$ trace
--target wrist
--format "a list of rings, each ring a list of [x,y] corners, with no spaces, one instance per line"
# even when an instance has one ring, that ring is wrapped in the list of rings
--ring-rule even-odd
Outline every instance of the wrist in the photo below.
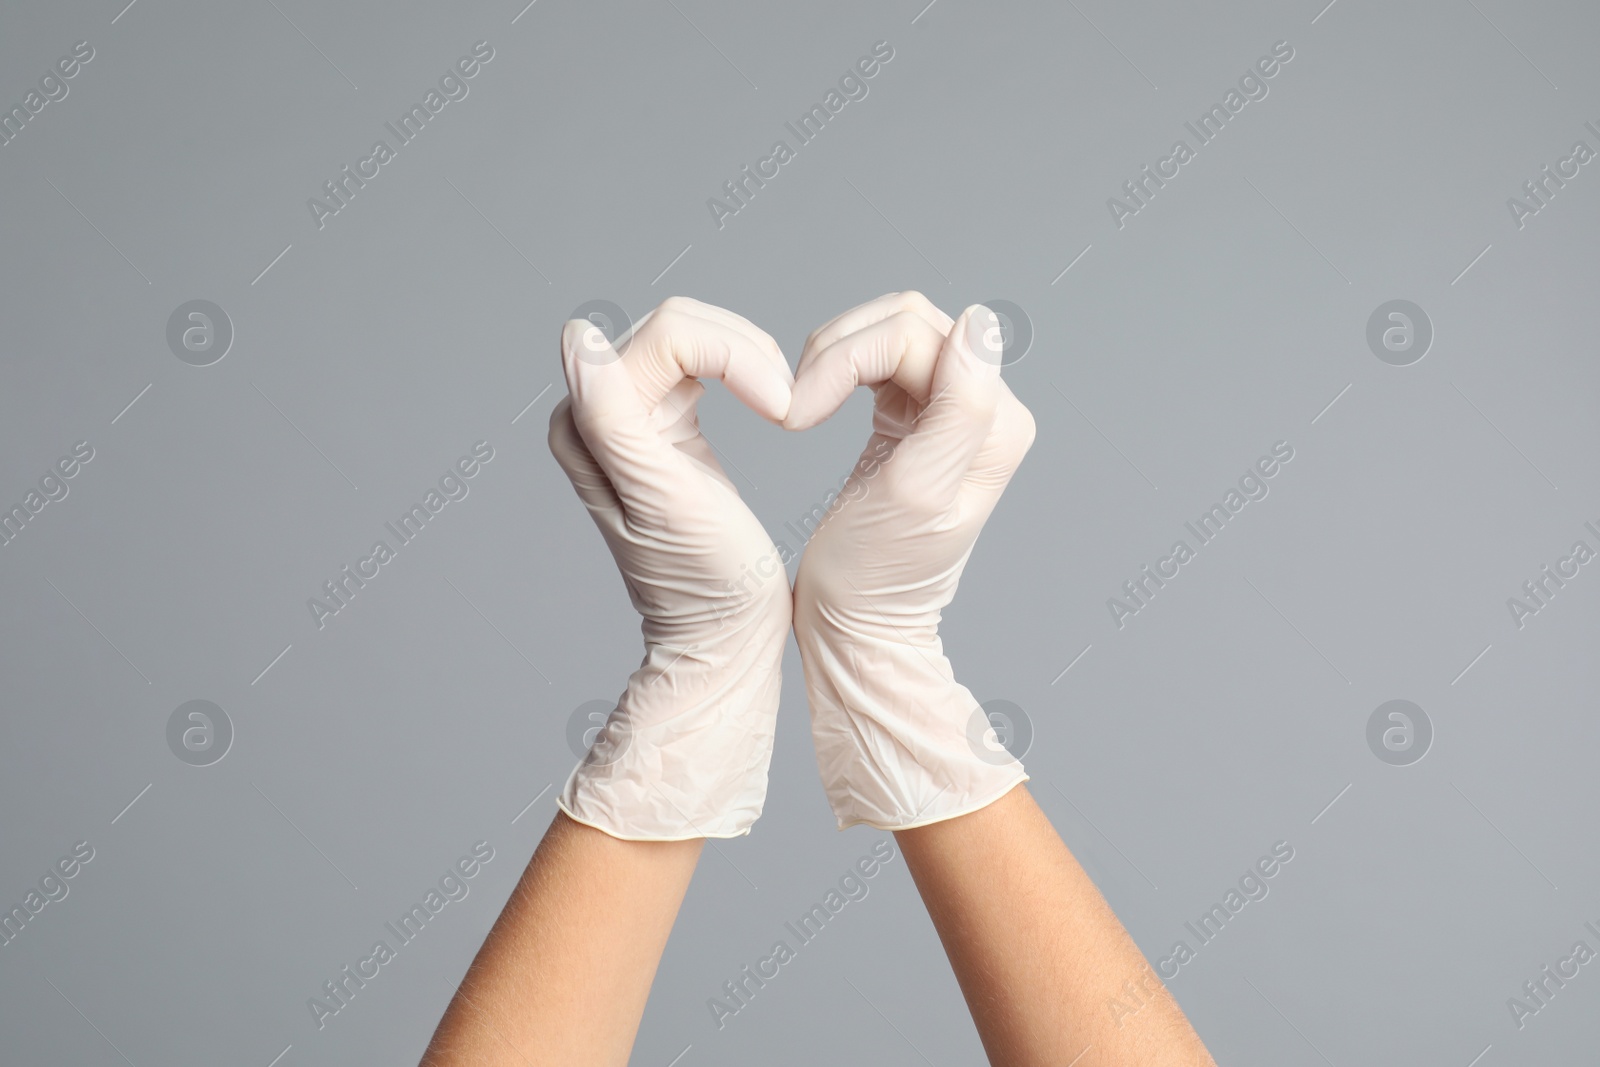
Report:
[[[819,771],[841,829],[860,823],[893,831],[951,818],[983,807],[1028,778],[1020,762],[996,742],[986,717],[968,688],[956,681],[941,651],[868,636],[837,643],[819,639],[809,630],[800,639]]]
[[[763,624],[731,629],[715,641],[702,640],[683,647],[660,640],[648,642],[645,662],[631,676],[618,704],[583,760],[573,769],[558,801],[569,817],[625,840],[677,840],[737,837],[749,832],[764,806],[781,682],[781,651],[787,629]]]

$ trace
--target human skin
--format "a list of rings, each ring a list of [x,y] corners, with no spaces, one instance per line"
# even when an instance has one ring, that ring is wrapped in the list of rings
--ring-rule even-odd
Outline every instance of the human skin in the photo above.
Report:
[[[896,839],[947,953],[992,1067],[1122,1067],[1151,1065],[1216,1066],[1182,1011],[1023,784],[973,813],[895,833]]]
[[[663,842],[621,840],[558,813],[460,986],[431,1041],[419,1067],[625,1067],[664,947],[703,847],[703,839]]]
[[[782,649],[791,618],[790,589],[780,566],[764,581],[734,585],[745,567],[777,552],[730,482],[697,427],[701,378],[714,378],[770,422],[781,420],[789,402],[790,372],[775,341],[739,315],[697,301],[672,297],[639,321],[620,352],[583,319],[565,324],[561,356],[570,394],[552,412],[549,446],[615,557],[631,602],[641,615],[646,654],[603,731],[556,801],[561,809],[453,999],[422,1062],[428,1067],[626,1064],[659,960],[706,837],[734,837],[747,832],[764,803]]]
[[[895,831],[993,1064],[1014,1067],[1205,1065],[1212,1062],[1188,1021],[1021,782],[1022,767],[1002,750],[981,751],[969,732],[976,699],[956,682],[937,632],[942,612],[954,599],[962,567],[1034,436],[1033,419],[1003,382],[992,313],[977,305],[953,319],[918,292],[892,293],[847,312],[815,331],[803,350],[786,427],[803,430],[830,416],[857,386],[875,392],[873,434],[851,479],[856,492],[822,524],[806,547],[795,589],[794,623],[812,700],[813,735],[830,800],[842,826],[860,822]],[[871,476],[864,472],[877,444],[896,445]],[[982,346],[993,360],[986,368],[973,361]]]
[[[1013,1067],[1101,1067],[1154,1064],[1215,1066],[1194,1031],[1023,784],[972,811],[894,831],[947,953],[992,1064]],[[447,1011],[421,1064],[425,1067],[569,1064],[626,1065],[658,963],[704,842],[699,838],[665,841],[623,840],[560,814],[556,817]],[[871,322],[874,351],[896,357],[881,365],[879,405],[896,422],[914,424],[933,391],[932,343],[955,325],[914,294],[893,294],[910,308]],[[979,447],[967,481],[997,497],[1016,462],[996,463]],[[943,420],[983,417],[983,408],[964,404],[944,412]],[[949,424],[943,432],[978,444],[985,431]],[[946,451],[913,448],[901,454],[943,462]],[[871,366],[850,370],[857,382],[872,379]],[[930,336],[903,345],[899,338],[907,330]],[[1114,1009],[1137,996],[1137,1011]],[[849,528],[838,522],[818,537]],[[899,527],[897,515],[879,516]]]

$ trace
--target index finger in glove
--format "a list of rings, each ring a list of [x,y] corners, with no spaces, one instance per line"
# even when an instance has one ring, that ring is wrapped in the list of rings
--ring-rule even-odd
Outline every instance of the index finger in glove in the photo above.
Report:
[[[749,408],[770,421],[780,422],[787,413],[793,377],[776,341],[749,320],[730,311],[685,297],[671,297],[643,317],[614,347],[634,375],[645,407],[653,410],[685,377],[718,379]],[[606,359],[606,349],[590,347],[597,358]],[[605,340],[596,330],[597,337],[587,338],[591,345]]]
[[[784,426],[788,430],[804,430],[818,424],[833,414],[859,385],[875,386],[892,382],[917,401],[925,401],[929,395],[934,366],[947,334],[914,310],[901,310],[887,316],[867,321],[861,328],[838,337],[824,347],[811,349],[811,359],[803,362],[795,382],[793,398]]]
[[[953,319],[916,290],[886,294],[842,313],[812,332],[801,353],[797,373],[803,373],[815,356],[842,338],[902,312],[909,312],[924,320],[942,335],[947,334],[953,324]]]

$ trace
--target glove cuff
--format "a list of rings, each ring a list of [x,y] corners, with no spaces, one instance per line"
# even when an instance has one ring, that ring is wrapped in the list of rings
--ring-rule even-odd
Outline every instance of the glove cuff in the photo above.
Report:
[[[660,841],[744,836],[763,811],[782,673],[771,656],[768,667],[755,667],[718,685],[667,717],[637,714],[644,687],[665,687],[676,698],[685,684],[653,670],[636,672],[621,701],[583,760],[572,771],[556,803],[571,818],[623,840]]]
[[[984,807],[1029,778],[1020,762],[999,744],[984,712],[968,689],[956,681],[942,650],[854,635],[843,641],[823,641],[813,634],[801,641],[816,753],[823,784],[841,830],[860,823],[886,830],[908,829],[959,816]]]

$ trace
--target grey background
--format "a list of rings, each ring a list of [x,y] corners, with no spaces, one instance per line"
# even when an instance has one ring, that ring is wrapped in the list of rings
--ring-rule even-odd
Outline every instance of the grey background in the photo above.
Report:
[[[1038,338],[1007,380],[1039,419],[1038,442],[982,538],[943,630],[959,676],[982,698],[1015,701],[1033,720],[1033,791],[1153,962],[1277,840],[1295,859],[1169,984],[1222,1064],[1578,1064],[1596,1055],[1600,964],[1590,965],[1519,1031],[1505,1001],[1600,923],[1594,650],[1600,577],[1590,565],[1520,630],[1505,602],[1600,520],[1593,302],[1600,177],[1592,163],[1519,231],[1505,202],[1600,120],[1600,8],[1555,0],[1187,4],[575,2],[423,4],[71,0],[0,7],[0,102],[9,107],[82,38],[97,55],[0,155],[0,499],[7,508],[80,439],[96,456],[0,555],[0,899],[8,909],[80,839],[96,856],[0,956],[0,1020],[8,1064],[412,1063],[552,814],[571,710],[617,694],[639,655],[637,624],[607,553],[545,447],[560,321],[585,299],[611,298],[637,316],[675,292],[738,310],[775,335],[793,361],[814,325],[879,293],[917,287],[948,310],[999,297],[1026,308]],[[708,848],[664,958],[634,1063],[982,1063],[982,1050],[900,859],[720,1032],[705,1005],[884,834],[835,831],[814,771],[798,659],[790,650],[768,808],[752,836]],[[751,505],[776,536],[839,483],[867,430],[866,397],[805,436],[782,435],[713,389],[702,414]],[[470,889],[320,1031],[305,1004],[479,839],[496,852]],[[305,604],[481,438],[496,450],[469,490],[319,632]],[[1121,630],[1105,604],[1280,439],[1296,450],[1271,487]],[[719,231],[704,204],[881,39],[896,55],[810,146]],[[496,58],[321,231],[304,204],[481,39]],[[1121,230],[1105,204],[1281,38],[1296,58]],[[1421,362],[1394,368],[1366,348],[1367,316],[1397,297],[1423,306],[1437,334]],[[197,369],[167,349],[167,316],[193,298],[225,308],[237,334],[225,359]],[[1391,698],[1417,702],[1437,733],[1422,762],[1390,767],[1367,748],[1366,718]],[[168,716],[194,698],[224,707],[236,734],[222,762],[190,767],[167,749]]]

